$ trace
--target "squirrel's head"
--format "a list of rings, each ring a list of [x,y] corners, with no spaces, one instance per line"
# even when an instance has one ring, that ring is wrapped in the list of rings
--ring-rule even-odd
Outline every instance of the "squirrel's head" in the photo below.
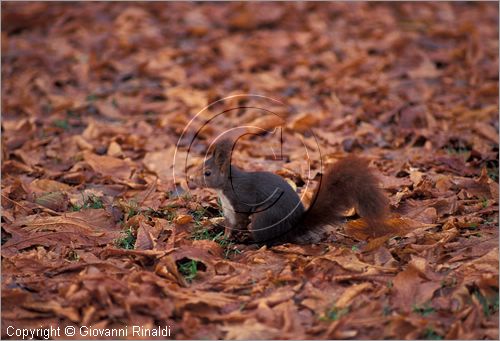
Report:
[[[205,162],[196,168],[194,170],[192,174],[188,179],[192,181],[198,186],[218,189],[222,189],[229,180],[230,165],[233,142],[228,139],[224,139],[215,143],[209,158],[205,160]]]

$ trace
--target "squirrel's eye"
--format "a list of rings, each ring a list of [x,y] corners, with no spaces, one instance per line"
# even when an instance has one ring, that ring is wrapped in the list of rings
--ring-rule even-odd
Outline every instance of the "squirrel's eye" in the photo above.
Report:
[[[210,176],[211,175],[211,171],[210,170],[206,170],[204,173],[205,176]]]

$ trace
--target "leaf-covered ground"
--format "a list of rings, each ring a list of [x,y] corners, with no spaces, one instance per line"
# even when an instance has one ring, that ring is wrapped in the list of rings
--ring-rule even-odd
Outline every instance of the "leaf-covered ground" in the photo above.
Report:
[[[8,337],[6,327],[35,328],[42,326],[91,326],[97,329],[131,326],[170,326],[173,338],[343,338],[498,339],[498,3],[223,3],[2,3],[2,338]],[[248,170],[270,170],[287,178],[308,202],[320,170],[319,156],[311,153],[308,164],[301,144],[320,147],[324,166],[352,152],[370,159],[391,201],[393,231],[375,239],[366,234],[353,211],[323,243],[302,246],[289,244],[266,248],[223,239],[219,206],[213,190],[188,190],[184,170],[201,161],[210,141],[223,131],[246,124],[268,130],[280,127],[285,142],[280,159],[273,158],[277,136],[249,136],[238,144],[233,161]],[[222,99],[189,122],[206,105]],[[198,143],[188,151],[189,141],[195,137]],[[206,126],[202,123],[215,115],[219,116]]]

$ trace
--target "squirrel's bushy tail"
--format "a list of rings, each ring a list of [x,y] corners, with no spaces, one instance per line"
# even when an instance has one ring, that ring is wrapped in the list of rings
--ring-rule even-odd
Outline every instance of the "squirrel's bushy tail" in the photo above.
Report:
[[[389,215],[389,201],[378,184],[378,179],[368,166],[368,161],[355,156],[349,156],[328,167],[323,176],[309,208],[302,216],[299,223],[283,235],[267,242],[270,246],[277,243],[290,242],[301,244],[319,242],[332,232],[332,225],[341,221],[344,212],[353,207],[360,216],[364,219],[375,236],[377,229],[385,227],[384,221]]]
[[[368,167],[368,161],[355,156],[349,156],[332,165],[327,169],[315,194],[310,207],[304,215],[302,222],[302,229],[307,230],[320,225],[334,222],[342,217],[342,213],[350,208],[355,207],[357,213],[366,220],[369,225],[373,225],[383,220],[388,212],[388,200],[378,185],[378,179]]]

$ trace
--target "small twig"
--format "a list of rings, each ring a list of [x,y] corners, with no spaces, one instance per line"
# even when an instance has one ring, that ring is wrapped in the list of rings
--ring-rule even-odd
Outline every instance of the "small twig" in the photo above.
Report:
[[[1,192],[1,196],[14,204],[22,208],[28,212],[30,212],[33,210],[27,208],[21,204],[17,202],[12,199],[11,199],[2,193]]]
[[[142,206],[145,201],[153,191],[156,187],[158,179],[156,176],[155,181],[155,182],[151,184],[152,185],[148,188],[146,193],[144,197],[139,204],[139,206]]]
[[[31,203],[36,206],[36,208],[40,209],[46,212],[50,213],[54,215],[60,216],[64,213],[57,212],[51,209],[44,206],[40,205],[36,203]],[[26,207],[19,203],[9,198],[2,193],[1,195],[6,199],[22,208],[28,212],[31,212],[33,209],[26,208]]]

